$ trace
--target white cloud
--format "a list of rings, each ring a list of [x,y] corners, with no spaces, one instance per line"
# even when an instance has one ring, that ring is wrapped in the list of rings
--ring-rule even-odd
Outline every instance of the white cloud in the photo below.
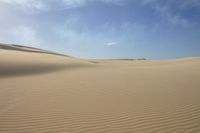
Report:
[[[24,26],[19,26],[13,29],[8,33],[10,33],[10,37],[15,41],[15,43],[21,44],[34,46],[38,46],[40,45],[40,41],[39,40],[36,36],[36,33],[32,28]]]
[[[2,2],[13,5],[17,5],[25,7],[32,7],[40,9],[41,7],[41,1],[35,0],[0,0],[0,2]]]
[[[106,46],[113,46],[118,44],[115,42],[110,42],[106,44],[108,45]]]
[[[69,8],[73,8],[82,6],[90,2],[100,2],[116,4],[121,4],[123,0],[59,0],[55,1],[51,0],[0,0],[0,3],[5,3],[10,5],[27,13],[36,13],[42,11],[48,11],[53,9],[57,10]]]
[[[22,10],[27,13],[34,13],[40,11],[44,11],[48,9],[48,4],[44,2],[46,1],[42,0],[44,1],[40,0],[0,0],[1,3],[3,3],[13,6],[15,8]]]

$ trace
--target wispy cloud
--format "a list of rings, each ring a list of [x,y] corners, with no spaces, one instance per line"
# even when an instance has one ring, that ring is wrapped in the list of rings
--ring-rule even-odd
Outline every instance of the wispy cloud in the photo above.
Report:
[[[175,26],[181,26],[186,28],[190,26],[190,24],[189,20],[181,16],[179,12],[174,13],[170,11],[172,10],[170,6],[168,5],[161,6],[157,5],[156,7],[155,5],[155,9],[159,14],[160,12],[161,17],[164,21],[169,23],[170,24],[171,24]]]
[[[157,0],[143,0],[142,2],[144,5],[149,4],[155,3]]]
[[[62,0],[62,1],[65,5],[65,6],[69,8],[73,7],[77,7],[82,5],[86,3],[88,0]]]
[[[181,9],[182,8],[195,7],[200,7],[200,0],[182,0],[180,4]],[[179,1],[180,1],[181,0],[179,0]]]
[[[9,34],[14,41],[15,39],[15,43],[22,44],[27,44],[33,46],[39,46],[40,44],[40,42],[36,35],[36,33],[32,28],[25,26],[19,26],[13,29],[9,32],[11,34]]]
[[[160,16],[165,23],[167,23],[166,22],[172,26],[180,26],[186,28],[191,26],[192,24],[191,20],[187,18],[182,15],[183,14],[185,10],[187,10],[192,7],[200,7],[200,0],[176,0],[178,1],[170,0],[161,1],[159,0],[143,0],[143,4],[144,6],[148,6],[156,11]]]
[[[117,45],[117,42],[109,42],[105,45],[110,46],[112,46]]]
[[[66,5],[67,6],[72,7],[76,7],[81,6],[87,3],[92,2],[100,2],[109,3],[116,4],[120,4],[124,1],[127,1],[125,0],[62,0]]]
[[[25,12],[26,13],[37,13],[43,11],[56,10],[65,9],[69,9],[78,7],[83,6],[89,3],[96,2],[100,2],[114,4],[121,4],[123,0],[56,0],[58,1],[50,0],[0,0],[0,3],[4,3],[12,6],[13,9],[13,7]]]
[[[11,8],[15,8],[20,10],[26,13],[35,13],[41,11],[45,11],[49,9],[48,4],[45,0],[0,0],[0,3],[4,3],[9,5],[13,7]]]
[[[199,7],[200,5],[200,0],[175,0],[177,1],[171,0],[163,0],[165,1],[159,0],[142,0],[142,3],[146,5],[149,4],[158,4],[171,5],[178,4],[176,5],[178,8],[185,7]]]

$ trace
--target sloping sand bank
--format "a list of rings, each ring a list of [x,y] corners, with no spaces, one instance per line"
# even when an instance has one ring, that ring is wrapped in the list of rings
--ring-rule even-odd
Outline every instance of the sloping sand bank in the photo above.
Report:
[[[0,51],[0,133],[27,133],[31,132],[40,133],[125,133],[170,133],[174,132],[179,133],[196,133],[200,131],[200,58],[192,58],[164,61],[135,61],[113,60],[83,60],[70,57],[38,52],[33,52],[18,50],[12,50],[1,48]]]

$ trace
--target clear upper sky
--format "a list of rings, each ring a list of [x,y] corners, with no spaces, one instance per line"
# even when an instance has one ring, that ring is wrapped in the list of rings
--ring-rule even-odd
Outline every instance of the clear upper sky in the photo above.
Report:
[[[9,43],[14,43],[28,45],[47,49],[78,57],[87,58],[134,58],[143,57],[153,59],[162,59],[195,56],[200,56],[200,0],[0,0],[0,42]]]

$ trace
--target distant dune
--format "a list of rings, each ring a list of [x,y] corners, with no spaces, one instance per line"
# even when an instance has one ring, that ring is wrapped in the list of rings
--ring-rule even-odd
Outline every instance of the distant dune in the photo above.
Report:
[[[89,133],[183,133],[200,133],[200,58],[198,57],[161,61],[145,60],[142,58],[139,60],[84,60],[40,49],[16,45],[10,45],[0,44],[0,133]]]

